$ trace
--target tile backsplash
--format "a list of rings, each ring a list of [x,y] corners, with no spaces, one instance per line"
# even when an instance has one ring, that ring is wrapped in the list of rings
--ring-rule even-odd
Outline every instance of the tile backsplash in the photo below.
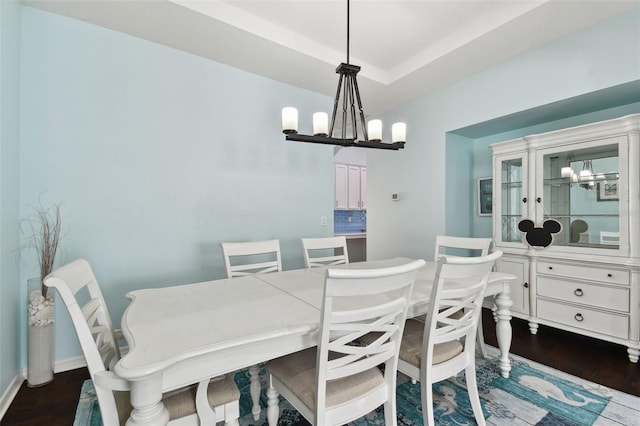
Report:
[[[366,232],[366,210],[360,211],[334,210],[334,233],[357,233]]]

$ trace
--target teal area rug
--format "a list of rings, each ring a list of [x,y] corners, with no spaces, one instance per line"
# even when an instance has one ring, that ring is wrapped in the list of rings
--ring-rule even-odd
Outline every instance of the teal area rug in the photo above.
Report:
[[[495,358],[477,360],[477,374],[481,402],[486,420],[488,425],[588,425],[605,426],[623,425],[628,426],[640,424],[640,398],[601,386],[516,356],[511,356],[512,368],[509,380],[500,376],[498,362]],[[476,424],[466,391],[464,373],[433,386],[436,424],[456,426]],[[410,381],[400,379],[397,389],[398,426],[423,426],[419,383],[413,385]],[[241,391],[240,410],[240,426],[266,426],[266,372],[262,368],[261,377],[263,388],[261,398],[262,414],[258,421],[254,421],[251,415],[251,402],[249,394],[249,377],[246,369],[235,374],[235,379]],[[92,382],[88,380],[84,383],[77,409],[74,426],[96,426],[102,424]],[[310,424],[286,401],[281,399],[279,426],[301,426]],[[384,412],[380,409],[352,423],[349,426],[384,425]]]

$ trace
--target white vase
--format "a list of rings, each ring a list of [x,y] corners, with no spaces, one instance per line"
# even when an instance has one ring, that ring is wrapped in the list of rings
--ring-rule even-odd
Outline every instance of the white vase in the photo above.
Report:
[[[28,315],[27,338],[27,352],[28,356],[27,375],[27,383],[29,387],[35,387],[44,385],[53,381],[54,377],[54,299],[49,293],[46,299],[42,296],[40,288],[40,279],[29,279],[29,286]],[[37,290],[31,290],[32,286],[37,286]]]

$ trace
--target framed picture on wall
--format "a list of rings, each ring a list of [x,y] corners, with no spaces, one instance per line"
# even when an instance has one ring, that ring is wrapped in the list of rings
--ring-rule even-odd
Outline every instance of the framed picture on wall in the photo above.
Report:
[[[492,216],[492,177],[486,177],[484,178],[477,178],[478,186],[478,193],[477,197],[478,203],[478,216]]]
[[[597,182],[597,201],[619,201],[618,188],[618,180],[609,183],[607,182]]]

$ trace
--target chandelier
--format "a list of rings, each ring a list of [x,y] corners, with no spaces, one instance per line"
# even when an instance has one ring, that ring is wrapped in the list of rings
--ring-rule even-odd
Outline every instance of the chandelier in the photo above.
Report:
[[[580,186],[581,187],[588,190],[593,189],[595,184],[594,179],[594,175],[592,165],[592,160],[583,160],[583,169],[579,172],[579,176]]]
[[[335,70],[340,75],[330,124],[326,113],[322,112],[313,113],[313,135],[298,134],[298,112],[296,108],[286,106],[282,111],[282,131],[286,136],[286,140],[344,146],[397,150],[404,148],[406,136],[406,123],[393,123],[392,128],[392,143],[382,142],[382,120],[369,120],[366,127],[364,113],[356,77],[361,68],[349,63],[349,35],[350,1],[347,0],[347,63],[341,63]],[[341,130],[339,135],[334,135],[337,114],[341,114]],[[347,136],[347,130],[350,126],[352,135]],[[337,111],[341,102],[341,111]],[[361,131],[362,139],[358,138]]]
[[[592,160],[583,160],[582,171],[581,169],[577,175],[573,169],[569,166],[561,168],[561,178],[570,178],[572,183],[579,183],[579,186],[587,190],[593,189],[595,185],[595,179],[604,179],[604,175],[599,173],[598,175],[594,175],[592,163]]]

